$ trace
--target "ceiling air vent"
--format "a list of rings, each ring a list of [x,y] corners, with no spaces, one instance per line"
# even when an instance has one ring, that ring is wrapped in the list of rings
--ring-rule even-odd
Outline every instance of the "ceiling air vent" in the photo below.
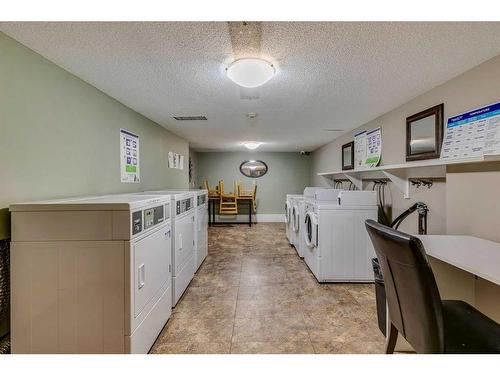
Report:
[[[205,116],[173,116],[174,119],[178,121],[194,121],[207,120],[207,117]]]

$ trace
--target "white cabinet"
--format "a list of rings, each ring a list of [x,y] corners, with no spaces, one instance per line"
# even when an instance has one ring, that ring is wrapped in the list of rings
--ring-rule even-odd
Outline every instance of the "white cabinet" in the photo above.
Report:
[[[125,353],[125,348],[125,309],[125,285],[124,268],[125,258],[124,241],[53,241],[49,242],[13,242],[11,248],[11,313],[12,353]]]

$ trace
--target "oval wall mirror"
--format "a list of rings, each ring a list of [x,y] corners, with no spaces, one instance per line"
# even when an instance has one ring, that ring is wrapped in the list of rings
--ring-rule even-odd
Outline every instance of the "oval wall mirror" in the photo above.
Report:
[[[268,167],[266,163],[262,161],[258,160],[251,160],[247,161],[244,161],[240,166],[240,172],[247,177],[254,178],[256,178],[261,177],[267,173],[268,169]]]

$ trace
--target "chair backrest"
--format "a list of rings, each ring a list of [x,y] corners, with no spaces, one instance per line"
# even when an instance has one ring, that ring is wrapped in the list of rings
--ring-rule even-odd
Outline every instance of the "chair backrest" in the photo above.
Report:
[[[204,188],[208,191],[210,192],[211,190],[209,186],[208,180],[205,180],[204,183]]]
[[[391,322],[408,342],[413,346],[417,353],[442,353],[444,349],[444,336],[442,310],[442,303],[433,273],[427,261],[425,250],[420,240],[413,236],[403,233],[368,219],[365,224],[381,266],[382,266],[387,301]]]
[[[237,191],[237,196],[240,197],[242,195],[243,191],[241,181],[236,181]]]
[[[224,195],[224,180],[219,180],[219,193],[221,196]]]
[[[253,186],[252,196],[255,201],[256,198],[257,186],[258,185],[254,183]]]

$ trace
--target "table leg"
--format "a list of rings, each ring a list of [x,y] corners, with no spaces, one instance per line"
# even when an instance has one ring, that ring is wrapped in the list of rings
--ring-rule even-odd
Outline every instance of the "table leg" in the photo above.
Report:
[[[248,203],[249,213],[249,227],[253,226],[252,225],[252,201],[250,200],[248,200],[249,204]]]
[[[214,200],[213,203],[213,208],[212,212],[213,218],[212,217],[212,222],[215,226],[216,216],[217,200]]]

